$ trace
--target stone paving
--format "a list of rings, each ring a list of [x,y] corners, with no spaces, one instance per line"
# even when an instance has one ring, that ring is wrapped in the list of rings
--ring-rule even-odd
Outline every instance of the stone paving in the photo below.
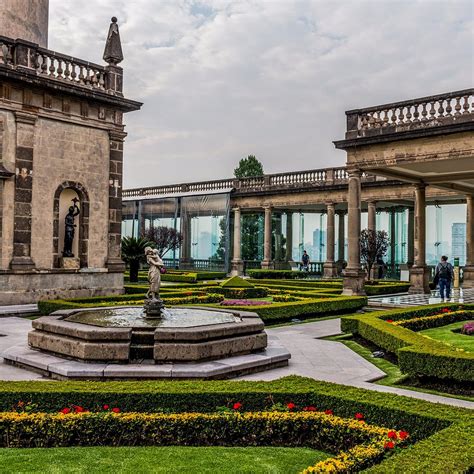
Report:
[[[295,375],[377,391],[397,394],[438,403],[474,409],[474,403],[467,401],[404,389],[373,384],[369,382],[382,377],[385,373],[341,343],[333,341],[322,340],[317,338],[340,334],[340,319],[328,320],[266,329],[270,339],[289,350],[292,355],[289,366],[274,369],[264,372],[240,377],[239,380],[274,380],[284,376]],[[27,333],[31,328],[31,321],[16,317],[0,319],[0,333],[7,337],[0,337],[0,353],[13,346],[25,343]],[[49,380],[33,372],[0,363],[0,380]]]

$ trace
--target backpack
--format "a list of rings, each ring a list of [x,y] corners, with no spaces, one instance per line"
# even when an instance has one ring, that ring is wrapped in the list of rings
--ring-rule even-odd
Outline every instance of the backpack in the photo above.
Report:
[[[448,263],[445,264],[447,265],[440,264],[439,273],[439,278],[441,279],[445,279],[449,280],[451,278],[451,274],[449,266],[451,265]]]

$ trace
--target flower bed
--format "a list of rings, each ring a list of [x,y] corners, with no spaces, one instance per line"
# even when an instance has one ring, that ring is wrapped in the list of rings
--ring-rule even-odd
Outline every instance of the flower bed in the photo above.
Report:
[[[474,305],[463,305],[451,304],[449,305],[435,305],[384,312],[373,313],[342,318],[341,326],[343,331],[357,334],[389,352],[397,355],[399,365],[402,372],[416,377],[425,376],[464,382],[474,382],[474,353],[464,351],[416,333],[409,326],[417,330],[442,326],[455,321],[471,319],[474,313]]]
[[[356,419],[344,419],[333,415],[310,410],[299,412],[239,412],[235,409],[233,413],[186,413],[174,414],[105,412],[95,413],[85,411],[63,412],[57,414],[43,413],[20,413],[14,412],[0,413],[0,442],[2,447],[16,448],[21,447],[117,446],[158,446],[181,445],[210,446],[236,445],[245,446],[304,446],[340,454],[308,468],[307,472],[320,472],[324,466],[335,466],[338,472],[370,466],[383,458],[385,454],[407,441],[408,433],[371,425]]]
[[[249,300],[242,299],[244,300],[226,300],[221,302],[220,305],[223,306],[259,306],[273,304],[269,301],[265,301]]]
[[[461,333],[467,335],[474,335],[474,321],[471,321],[467,323],[463,325],[463,326],[461,329]]]

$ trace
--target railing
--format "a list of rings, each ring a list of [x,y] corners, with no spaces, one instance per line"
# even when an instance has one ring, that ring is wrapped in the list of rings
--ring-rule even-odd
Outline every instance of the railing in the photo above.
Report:
[[[259,260],[243,260],[243,274],[247,276],[248,274],[248,270],[257,269],[261,269],[261,261]]]
[[[122,74],[120,68],[114,68],[114,72],[110,73],[107,67],[62,54],[40,47],[36,44],[21,40],[15,40],[0,35],[0,66],[11,68],[19,71],[33,73],[37,76],[86,88],[99,90],[108,93],[121,95],[122,87],[121,80],[117,80],[117,76]]]
[[[355,138],[363,136],[370,136],[382,133],[388,133],[404,131],[419,128],[427,128],[467,121],[471,121],[474,113],[474,89],[469,89],[404,101],[348,111],[346,112],[347,120],[347,128],[346,139]]]
[[[339,184],[346,184],[348,179],[348,173],[346,167],[331,168],[310,170],[295,172],[274,174],[238,179],[228,179],[178,184],[124,190],[122,194],[122,198],[137,198],[161,196],[190,192],[206,192],[232,189],[240,193],[256,191],[269,191],[287,188],[293,188],[313,186],[319,186]],[[365,182],[375,181],[375,177],[364,173],[361,180]]]

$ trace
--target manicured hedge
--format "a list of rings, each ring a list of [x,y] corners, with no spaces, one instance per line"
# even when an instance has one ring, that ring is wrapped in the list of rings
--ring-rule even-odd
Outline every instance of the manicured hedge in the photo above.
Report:
[[[395,282],[391,281],[389,282],[380,282],[380,284],[365,284],[364,287],[367,296],[371,296],[391,294],[408,292],[409,288],[411,286],[409,282]]]
[[[292,279],[305,278],[310,274],[307,272],[300,271],[282,270],[268,270],[256,269],[252,269],[247,271],[249,277],[256,279]]]
[[[211,287],[206,290],[210,291],[224,295],[227,298],[235,299],[252,298],[257,298],[266,297],[268,293],[267,289],[262,287],[261,288],[249,287],[242,288],[224,287]]]
[[[386,321],[398,321],[405,320],[411,317],[416,318],[429,316],[445,308],[455,311],[461,306],[454,304],[434,305],[409,309],[372,313],[342,318],[341,328],[345,331],[357,334],[398,357],[398,363],[402,372],[414,376],[425,376],[465,382],[474,382],[474,353],[461,350],[435,340],[423,336],[411,330]],[[468,319],[464,311],[460,313],[460,320]],[[464,305],[464,309],[473,309],[474,305]]]
[[[349,449],[358,444],[382,440],[386,438],[389,429],[361,423],[353,419],[348,420],[318,412],[299,412],[295,413],[275,412],[259,412],[215,414],[202,413],[161,414],[157,413],[87,413],[56,414],[46,413],[24,414],[10,412],[0,414],[0,439],[1,447],[17,448],[24,447],[109,446],[156,446],[179,445],[216,446],[232,445],[251,446],[306,446],[335,453],[340,451]]]
[[[288,302],[274,303],[270,305],[252,306],[251,311],[256,313],[261,317],[264,322],[273,323],[289,320],[295,318],[302,319],[312,317],[322,317],[333,314],[354,311],[360,309],[367,304],[367,298],[363,297],[343,297],[337,296],[333,298],[332,294],[330,298],[322,298],[306,299],[294,302]],[[233,309],[246,311],[250,308],[241,306],[232,306]]]

